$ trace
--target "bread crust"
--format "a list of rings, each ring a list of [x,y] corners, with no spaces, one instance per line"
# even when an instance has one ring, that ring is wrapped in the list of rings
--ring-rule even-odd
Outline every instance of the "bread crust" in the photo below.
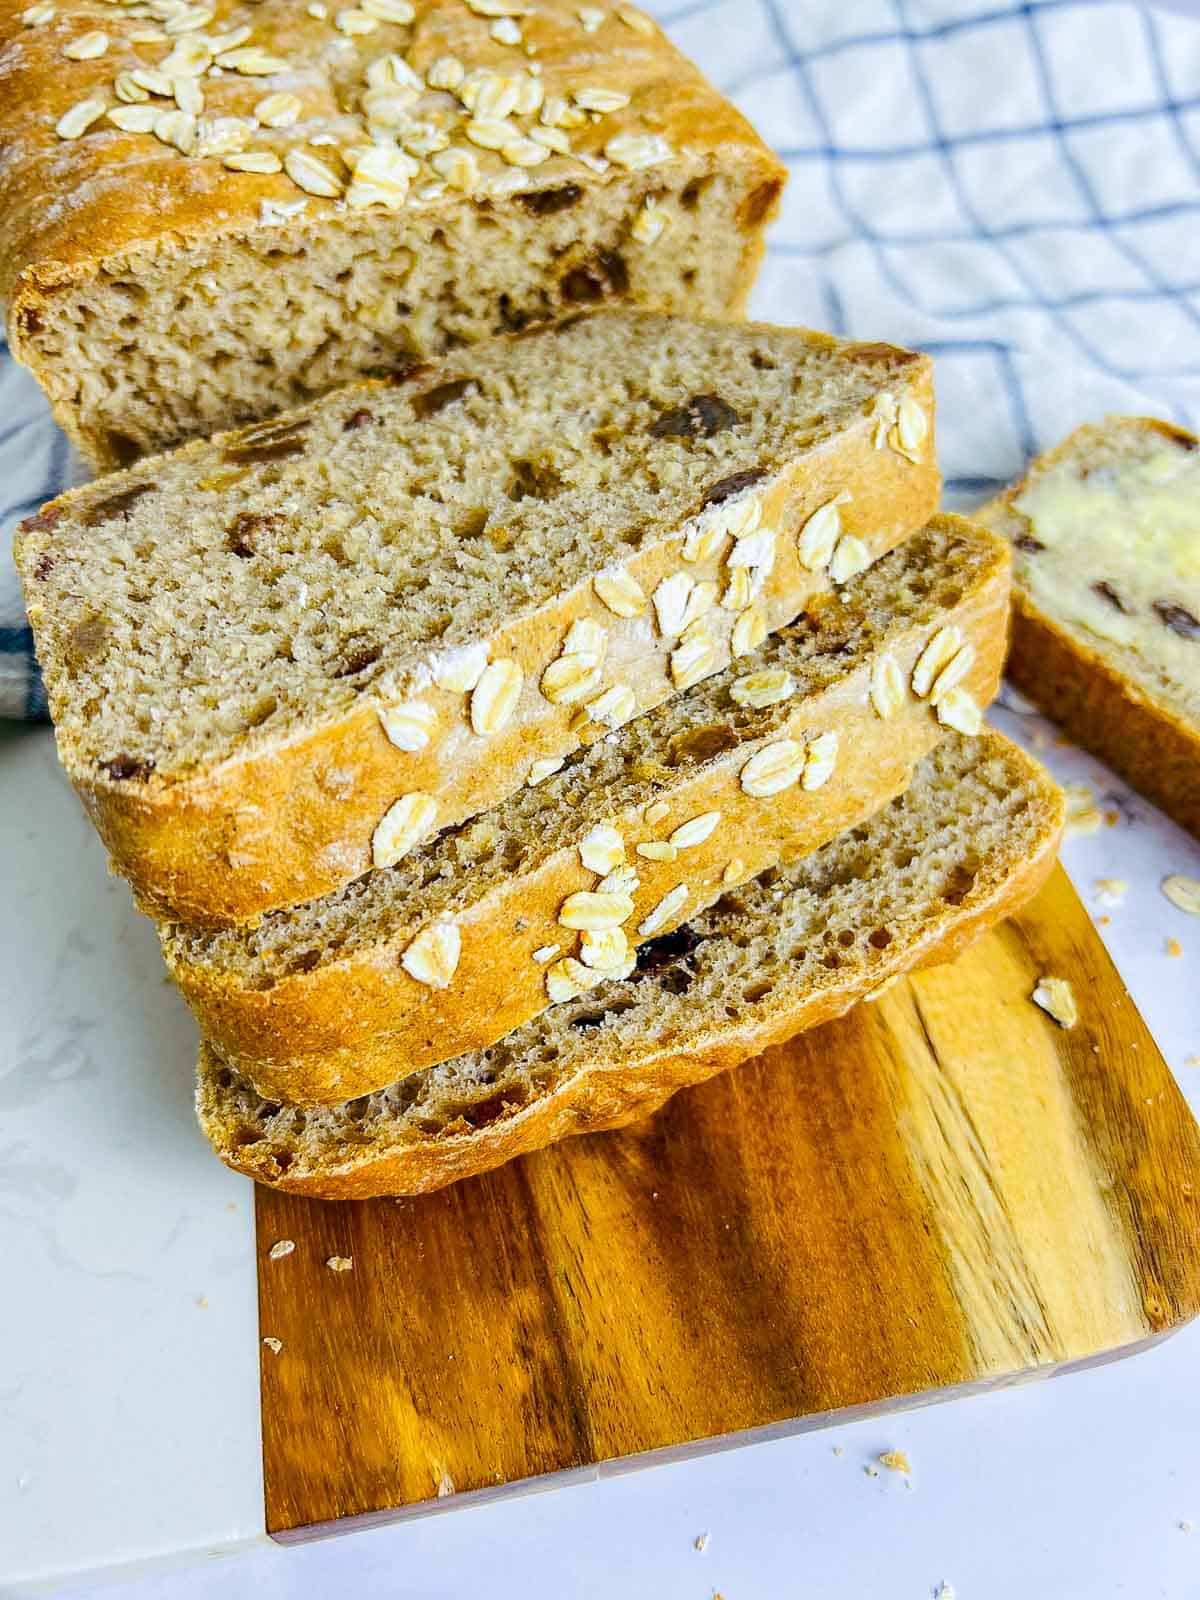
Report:
[[[1164,706],[1155,704],[1127,677],[1032,606],[1023,594],[1014,594],[1008,677],[1078,743],[1100,758],[1183,827],[1200,837],[1200,731]]]
[[[497,1119],[480,1128],[456,1125],[385,1155],[302,1177],[280,1168],[269,1151],[228,1139],[220,1121],[217,1090],[221,1061],[207,1041],[201,1046],[197,1114],[219,1157],[236,1171],[287,1192],[325,1199],[355,1199],[431,1192],[573,1135],[620,1127],[651,1114],[678,1090],[729,1069],[808,1028],[840,1016],[891,975],[955,958],[995,923],[1021,908],[1041,887],[1053,866],[1063,820],[1060,802],[1035,851],[993,865],[984,886],[977,881],[958,907],[949,907],[914,940],[888,950],[886,962],[849,980],[839,975],[827,988],[775,1002],[761,1020],[751,1023],[742,1019],[665,1042],[614,1052],[613,1058],[594,1060],[548,1094],[520,1108],[503,1109]]]
[[[1035,605],[1015,575],[1010,655],[1006,670],[1010,679],[1076,741],[1111,767],[1182,826],[1200,838],[1200,729],[1148,694],[1095,649],[1046,614]],[[1014,505],[1035,470],[1040,474],[1080,451],[1081,441],[1104,437],[1105,423],[1078,428],[1059,445],[1032,464],[1030,472],[977,514],[1000,532],[1007,518],[1020,517]],[[1171,423],[1148,417],[1121,417],[1119,424],[1200,444],[1195,435]]]
[[[302,729],[285,743],[249,743],[239,754],[189,776],[116,779],[60,744],[60,757],[119,872],[129,880],[140,908],[155,918],[212,927],[249,923],[268,910],[317,898],[366,872],[372,865],[371,840],[376,826],[399,794],[420,790],[439,796],[439,827],[452,825],[485,809],[519,786],[535,760],[563,755],[578,747],[579,735],[570,731],[574,706],[552,707],[538,692],[539,679],[575,618],[592,616],[610,632],[609,660],[626,659],[624,680],[637,696],[639,715],[674,693],[669,668],[670,645],[651,625],[650,613],[623,623],[598,600],[589,571],[579,585],[488,638],[491,655],[514,658],[525,674],[523,700],[506,728],[484,740],[471,734],[463,696],[421,687],[421,697],[437,704],[440,730],[424,751],[405,754],[389,743],[379,719],[380,702],[365,693],[337,720]],[[764,499],[763,521],[779,530],[777,559],[760,601],[772,631],[790,621],[830,585],[827,574],[808,572],[798,561],[795,534],[811,512],[844,490],[853,491],[841,514],[845,530],[862,538],[874,559],[899,543],[932,515],[941,485],[931,443],[916,464],[875,443],[876,421],[864,414],[757,486]],[[895,395],[910,394],[932,418],[933,392],[929,358],[880,346],[840,348],[880,372]],[[650,541],[624,564],[647,594],[681,563],[682,535]],[[36,637],[39,613],[36,553],[20,533],[15,547]],[[182,447],[189,456],[218,452],[232,434]],[[717,556],[687,566],[696,579],[720,577]],[[52,501],[41,518],[91,492],[85,485]],[[355,395],[378,385],[339,390],[338,403],[353,408]],[[717,670],[730,659],[723,644]]]
[[[359,227],[367,214],[301,191],[284,172],[267,175],[227,170],[221,156],[185,157],[150,133],[126,133],[103,119],[76,140],[59,139],[54,126],[67,110],[94,95],[113,108],[116,71],[158,65],[167,44],[148,47],[128,43],[124,15],[98,0],[86,0],[42,27],[22,26],[27,0],[0,0],[0,206],[6,222],[0,241],[0,300],[7,302],[10,348],[45,388],[56,420],[99,471],[126,464],[76,400],[74,378],[39,360],[36,335],[55,315],[63,291],[100,277],[137,282],[158,258],[229,239],[263,240],[264,253],[281,239],[307,241],[335,217]],[[522,30],[537,49],[547,92],[567,95],[581,85],[625,92],[633,103],[604,117],[604,138],[647,130],[646,109],[652,108],[655,128],[678,153],[673,172],[726,173],[741,181],[732,223],[745,239],[728,314],[741,315],[763,251],[763,231],[775,214],[787,171],[745,120],[655,25],[645,34],[611,19],[601,40],[583,30],[573,0],[542,0]],[[305,0],[281,0],[253,14],[253,42],[296,69],[277,76],[204,78],[205,116],[250,115],[254,104],[273,89],[300,87],[305,120],[342,128],[347,144],[367,136],[364,124],[347,134],[343,55],[331,69],[331,44],[366,61],[398,48],[420,72],[442,55],[504,73],[525,68],[526,57],[490,37],[490,21],[455,0],[417,0],[411,26],[384,25],[355,41],[310,15]],[[567,157],[555,157],[536,170],[548,187],[567,182],[593,193],[628,176],[617,165],[598,173]],[[111,47],[96,60],[64,60],[62,46],[89,29],[107,32]],[[474,203],[453,189],[420,207],[434,225],[457,207]],[[262,203],[308,201],[301,215],[263,224]],[[403,213],[372,212],[372,226],[396,231],[401,246]],[[210,32],[230,26],[223,6]],[[518,204],[511,198],[486,201],[489,206]]]
[[[489,1044],[547,1008],[546,961],[534,960],[534,952],[557,944],[563,955],[574,953],[577,936],[557,923],[559,909],[568,895],[596,884],[573,844],[559,847],[534,869],[506,877],[455,917],[463,943],[456,971],[446,989],[418,983],[401,965],[402,954],[424,923],[419,914],[396,933],[259,987],[233,967],[188,961],[168,936],[163,943],[167,965],[205,1034],[265,1099],[328,1105],[369,1093],[403,1076]],[[650,827],[633,805],[611,816],[641,881],[625,931],[635,943],[637,924],[681,881],[690,891],[681,913],[655,930],[661,935],[720,896],[731,858],[741,863],[734,881],[744,882],[782,861],[795,861],[876,812],[908,786],[914,768],[943,734],[931,705],[910,695],[891,720],[881,721],[870,702],[871,660],[866,660],[823,691],[792,702],[792,720],[756,743],[834,732],[838,737],[838,762],[830,782],[811,792],[797,786],[764,800],[745,794],[738,776],[755,745],[725,752],[676,785],[667,815]],[[885,645],[907,684],[917,658],[937,626],[956,625],[976,656],[962,686],[983,706],[995,696],[1006,646],[1010,561],[1005,542],[973,529],[988,558],[972,587],[937,622],[898,629]],[[683,821],[718,810],[720,822],[706,840],[665,863],[636,855],[636,841],[665,840]]]

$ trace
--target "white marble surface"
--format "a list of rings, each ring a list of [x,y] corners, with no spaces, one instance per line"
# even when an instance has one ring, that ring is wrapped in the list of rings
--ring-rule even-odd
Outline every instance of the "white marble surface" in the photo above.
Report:
[[[211,1160],[190,1117],[192,1026],[162,974],[150,928],[137,917],[57,769],[47,732],[0,733],[0,880],[6,889],[0,1017],[0,1447],[0,1595],[92,1590],[79,1574],[110,1567],[104,1590],[130,1600],[339,1595],[352,1592],[522,1600],[533,1594],[744,1600],[785,1595],[927,1596],[946,1578],[963,1600],[1006,1600],[1028,1592],[1068,1600],[1125,1594],[1187,1600],[1200,1593],[1200,1326],[1128,1362],[1043,1384],[434,1518],[285,1552],[262,1542],[257,1392],[257,1335],[249,1187]],[[1200,848],[1078,751],[1058,747],[1041,718],[1000,714],[997,720],[1032,744],[1063,779],[1088,782],[1118,823],[1065,845],[1065,863],[1090,904],[1097,877],[1123,877],[1131,888],[1102,934],[1195,1109],[1200,1103],[1200,1008],[1200,923],[1171,907],[1158,886],[1168,871],[1200,872]],[[897,1445],[910,1454],[913,1480],[863,1472],[876,1451]],[[705,1529],[713,1536],[703,1555],[691,1543]]]
[[[164,975],[151,925],[135,914],[125,884],[107,875],[101,845],[57,766],[50,733],[3,727],[0,741],[0,1177],[0,1582],[251,1537],[261,1527],[255,1291],[250,1185],[213,1162],[190,1114],[193,1023]]]

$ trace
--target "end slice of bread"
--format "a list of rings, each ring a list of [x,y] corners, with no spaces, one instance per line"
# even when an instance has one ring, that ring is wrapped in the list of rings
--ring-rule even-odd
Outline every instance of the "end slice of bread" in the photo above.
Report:
[[[266,1099],[325,1104],[369,1093],[399,1076],[490,1044],[570,992],[603,988],[631,966],[637,945],[691,919],[728,888],[811,852],[900,793],[958,708],[975,718],[996,692],[1006,643],[1010,557],[1003,541],[957,518],[940,517],[831,597],[817,614],[767,639],[759,650],[579,753],[557,774],[331,896],[267,916],[253,929],[160,928],[167,965],[206,1034]],[[917,671],[929,651],[938,662],[937,674]]]
[[[16,549],[62,759],[121,871],[150,914],[212,925],[239,923],[335,889],[414,843],[485,809],[521,784],[537,763],[559,758],[727,665],[741,638],[777,630],[842,578],[903,540],[933,514],[938,490],[929,360],[887,346],[850,344],[805,331],[687,321],[639,312],[600,312],[539,335],[476,346],[401,383],[344,390],[269,424],[199,443],[58,499],[24,525]]]
[[[1200,836],[1200,490],[1200,438],[1171,424],[1146,418],[1116,416],[1073,432],[1060,446],[1034,462],[1023,480],[976,515],[1011,541],[1014,553],[1014,619],[1010,675],[1068,734],[1106,761],[1181,824]]]
[[[654,1111],[675,1091],[737,1064],[800,1030],[840,1015],[895,974],[954,954],[1037,891],[1052,865],[1062,823],[1062,796],[1039,764],[991,731],[976,740],[953,734],[923,761],[908,791],[875,816],[796,865],[777,869],[724,895],[713,907],[639,951],[637,967],[626,980],[554,1007],[486,1050],[473,1052],[340,1106],[315,1110],[265,1102],[206,1042],[200,1055],[197,1104],[201,1125],[222,1161],[257,1180],[299,1194],[332,1199],[430,1191],[570,1135],[623,1125]]]

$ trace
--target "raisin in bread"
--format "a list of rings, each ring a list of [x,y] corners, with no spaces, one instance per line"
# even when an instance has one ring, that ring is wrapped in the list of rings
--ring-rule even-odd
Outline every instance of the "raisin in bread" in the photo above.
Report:
[[[1200,836],[1200,483],[1200,438],[1170,424],[1143,418],[1115,417],[1080,428],[1055,450],[1034,462],[1024,480],[979,513],[980,519],[1009,537],[1014,547],[1014,622],[1010,676],[1074,738],[1108,762],[1185,827]]]
[[[303,1109],[264,1100],[207,1042],[201,1048],[197,1102],[201,1124],[221,1159],[260,1182],[320,1198],[351,1198],[430,1191],[572,1134],[619,1126],[651,1113],[676,1090],[736,1064],[807,1027],[839,1015],[901,971],[950,957],[1034,894],[1052,865],[1062,822],[1061,795],[1037,763],[993,732],[976,740],[950,734],[920,765],[910,789],[874,817],[804,860],[740,887],[670,934],[642,946],[635,971],[603,992],[559,1004],[492,1046],[400,1080],[380,1092],[332,1108]]]
[[[669,932],[737,884],[810,853],[900,793],[947,723],[971,727],[997,688],[1006,642],[1010,558],[1004,543],[956,518],[940,518],[846,586],[814,618],[771,637],[758,651],[571,758],[560,772],[390,866],[305,906],[269,914],[252,930],[160,929],[166,962],[204,1032],[265,1098],[303,1103],[343,1101],[495,1040],[561,999],[628,974],[639,943]]]
[[[0,0],[4,70],[0,74],[1,298],[8,300],[11,347],[45,387],[57,418],[91,462],[106,470],[183,440],[270,414],[363,375],[380,375],[471,342],[608,299],[715,317],[741,314],[786,173],[746,122],[634,7],[598,8],[593,28],[573,0],[506,7],[455,0],[366,0],[362,8],[273,0],[248,8],[229,0],[184,8],[158,0],[145,9],[84,0],[67,8]]]
[[[371,385],[333,394],[275,422],[191,446],[60,498],[24,525],[16,550],[62,758],[121,871],[151,913],[209,925],[244,921],[332,890],[512,792],[532,773],[722,667],[926,521],[937,499],[929,361],[885,346],[845,344],[820,334],[611,311],[581,318],[560,330],[477,346],[399,386]]]

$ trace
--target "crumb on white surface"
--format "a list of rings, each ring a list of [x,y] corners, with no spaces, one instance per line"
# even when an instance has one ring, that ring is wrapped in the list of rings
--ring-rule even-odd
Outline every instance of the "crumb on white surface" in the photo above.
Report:
[[[912,1472],[910,1463],[904,1451],[900,1450],[889,1450],[881,1453],[878,1458],[880,1464],[890,1471],[907,1474]]]
[[[708,1531],[704,1531],[697,1536],[694,1540],[694,1547],[696,1551],[703,1554],[706,1550],[710,1541],[710,1535]]]
[[[834,1445],[832,1448],[832,1452],[835,1457],[842,1457],[845,1453],[845,1447],[840,1445]]]
[[[879,1477],[879,1469],[873,1462],[869,1462],[864,1465],[863,1471],[868,1477],[875,1478]]]
[[[1094,885],[1097,901],[1106,907],[1114,908],[1122,904],[1129,888],[1127,880],[1116,878],[1097,878]]]
[[[1102,817],[1096,802],[1094,792],[1088,785],[1080,783],[1066,783],[1063,788],[1066,803],[1064,838],[1094,834],[1101,828]]]

